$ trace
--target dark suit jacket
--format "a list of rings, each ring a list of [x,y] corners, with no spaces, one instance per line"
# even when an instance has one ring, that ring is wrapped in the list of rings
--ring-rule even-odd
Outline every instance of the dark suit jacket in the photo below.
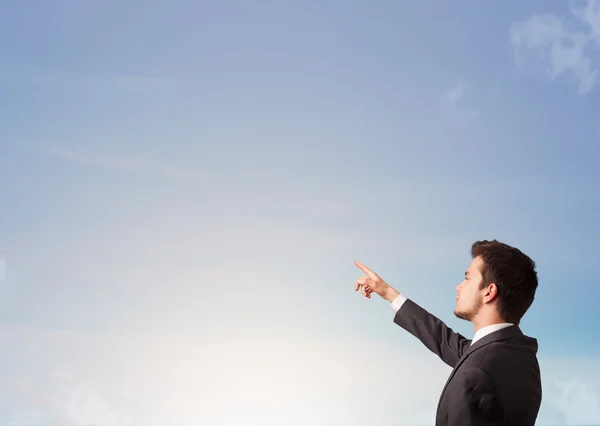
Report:
[[[415,336],[428,348],[453,369],[439,399],[435,426],[534,426],[539,409],[542,395],[539,365],[536,356],[538,346],[536,339],[525,336],[516,324],[493,332],[482,338],[470,347],[471,341],[447,327],[443,322],[408,299],[404,303],[394,317],[394,322]]]

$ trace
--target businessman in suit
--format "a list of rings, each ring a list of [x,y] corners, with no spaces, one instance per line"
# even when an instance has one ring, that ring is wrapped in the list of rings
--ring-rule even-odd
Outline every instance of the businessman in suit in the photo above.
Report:
[[[370,269],[358,262],[355,263],[366,275],[357,280],[355,288],[368,298],[374,293],[391,303],[391,308],[395,313],[394,322],[417,338],[430,350],[453,369],[442,391],[438,404],[435,426],[534,426],[542,399],[540,371],[536,355],[538,347],[536,339],[524,335],[519,326],[520,320],[533,302],[538,283],[535,263],[518,249],[497,241],[476,241],[471,248],[472,262],[465,273],[465,278],[456,288],[457,293],[454,313],[457,317],[472,322],[475,336],[470,340],[446,326],[443,322],[400,293]]]

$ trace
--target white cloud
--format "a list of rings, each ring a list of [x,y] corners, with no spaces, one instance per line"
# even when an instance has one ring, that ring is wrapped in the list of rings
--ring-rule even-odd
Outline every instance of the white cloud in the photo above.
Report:
[[[179,166],[152,162],[147,161],[104,156],[71,150],[48,148],[40,148],[35,150],[41,153],[50,155],[71,161],[76,163],[126,171],[130,172],[174,178],[184,178],[190,180],[203,180],[207,177],[194,171],[188,170]]]
[[[180,426],[207,424],[216,426],[243,425],[328,425],[341,423],[352,426],[376,423],[382,426],[433,424],[438,396],[451,370],[423,347],[406,349],[400,343],[379,341],[364,337],[269,332],[265,330],[223,332],[208,339],[182,335],[87,335],[69,332],[45,332],[3,329],[0,333],[6,348],[0,356],[10,376],[0,382],[0,396],[14,411],[1,421],[23,422],[38,419],[61,420],[63,424],[146,425],[176,424]],[[551,424],[551,419],[560,424],[600,424],[598,405],[600,378],[596,372],[590,376],[586,369],[599,360],[587,359],[551,359],[541,359],[545,402],[538,424]],[[585,371],[585,380],[576,377]]]
[[[464,83],[458,83],[457,85],[445,92],[445,106],[446,112],[445,116],[453,123],[471,120],[479,115],[478,109],[469,104],[466,100],[467,85]]]
[[[176,424],[181,426],[202,424],[221,425],[328,425],[340,422],[349,425],[361,425],[378,418],[377,424],[392,425],[400,420],[407,426],[432,422],[439,392],[450,370],[441,363],[404,350],[398,345],[360,339],[344,339],[334,336],[309,336],[260,332],[229,334],[203,341],[189,336],[88,336],[71,333],[46,333],[28,332],[24,339],[22,330],[18,333],[5,332],[3,337],[9,349],[2,356],[5,365],[10,368],[12,377],[0,386],[0,395],[14,407],[36,407],[40,418],[44,416],[74,424],[145,424],[149,425]],[[16,410],[10,418],[0,420],[18,422],[32,414]],[[18,362],[25,348],[30,348],[28,361]]]
[[[556,382],[556,386],[559,390],[557,408],[562,412],[565,417],[566,423],[571,424],[600,424],[600,401],[599,397],[600,383],[593,383],[588,378],[582,379],[580,375],[572,376],[567,382]]]
[[[510,34],[511,42],[515,50],[516,60],[519,65],[524,65],[527,60],[535,58],[546,64],[545,74],[552,80],[563,75],[569,75],[577,81],[577,92],[582,96],[590,92],[596,86],[598,73],[595,63],[598,58],[594,53],[600,46],[600,2],[596,0],[589,0],[584,8],[573,8],[571,12],[578,22],[580,28],[575,28],[567,23],[562,18],[550,13],[532,16],[528,20],[516,23],[511,27]]]
[[[463,97],[464,93],[465,86],[462,82],[454,88],[450,90],[446,93],[448,98],[451,102],[455,103],[460,99]]]
[[[191,81],[178,78],[117,75],[102,73],[67,71],[45,68],[12,68],[8,65],[0,71],[0,86],[4,85],[10,87],[29,86],[33,84],[43,87],[64,88],[82,90],[99,90],[104,92],[117,90],[126,92],[133,95],[161,95],[174,93],[179,89],[187,87]]]
[[[590,357],[577,357],[549,358],[540,360],[544,390],[543,412],[541,418],[549,420],[539,424],[552,424],[549,419],[554,419],[558,424],[577,425],[600,425],[600,374],[597,369],[597,365],[600,360],[596,357]]]
[[[176,88],[180,82],[171,78],[128,76],[124,76],[115,78],[116,85],[122,89],[133,94],[142,95],[154,94],[158,92],[170,91]]]

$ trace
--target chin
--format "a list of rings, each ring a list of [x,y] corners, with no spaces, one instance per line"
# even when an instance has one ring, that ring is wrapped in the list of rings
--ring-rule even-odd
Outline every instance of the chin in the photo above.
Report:
[[[468,311],[462,311],[458,309],[454,309],[454,314],[457,318],[469,321],[472,319],[472,315],[470,315]]]

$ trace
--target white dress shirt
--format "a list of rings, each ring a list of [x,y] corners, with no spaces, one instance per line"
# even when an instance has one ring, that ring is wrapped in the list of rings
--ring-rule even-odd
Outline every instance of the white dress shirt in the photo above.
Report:
[[[492,332],[514,325],[510,323],[500,323],[487,326],[480,329],[476,332],[471,342],[471,345],[480,339]],[[403,294],[399,294],[396,298],[391,304],[391,309],[396,313],[401,307],[407,299]]]

